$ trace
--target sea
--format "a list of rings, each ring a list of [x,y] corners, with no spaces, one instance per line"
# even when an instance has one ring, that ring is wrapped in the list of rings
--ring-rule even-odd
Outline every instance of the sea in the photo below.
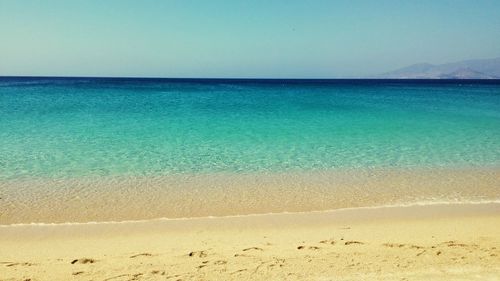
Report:
[[[144,219],[237,215],[393,205],[500,201],[500,80],[376,80],[354,79],[311,80],[269,79],[176,79],[142,78],[0,77],[0,224],[139,220]]]

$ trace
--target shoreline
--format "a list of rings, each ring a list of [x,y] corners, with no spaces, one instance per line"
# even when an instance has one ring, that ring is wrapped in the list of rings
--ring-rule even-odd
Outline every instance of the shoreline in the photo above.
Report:
[[[381,206],[346,208],[329,210],[298,212],[289,212],[258,214],[223,216],[194,217],[186,218],[162,218],[143,220],[117,221],[73,223],[37,223],[4,225],[0,225],[0,234],[11,231],[16,232],[16,229],[33,229],[36,231],[44,231],[44,228],[59,229],[82,228],[91,227],[95,229],[101,228],[119,229],[120,227],[129,228],[139,228],[151,226],[185,225],[188,226],[218,224],[226,224],[227,227],[233,223],[238,227],[237,223],[243,221],[251,222],[254,224],[259,224],[271,221],[273,222],[273,228],[275,223],[285,223],[292,219],[296,223],[310,223],[307,218],[313,218],[314,221],[322,223],[354,222],[365,223],[373,219],[379,220],[422,219],[444,219],[456,217],[473,216],[500,216],[500,201],[484,202],[444,203],[419,204],[415,204],[403,206]]]
[[[456,202],[458,201],[438,201],[434,202],[430,201],[410,203],[398,205],[361,206],[359,207],[349,207],[334,209],[303,211],[286,211],[274,213],[257,213],[236,215],[214,216],[186,217],[177,217],[171,218],[163,217],[147,219],[115,221],[100,221],[78,222],[57,222],[53,223],[45,222],[16,223],[12,224],[0,224],[0,229],[14,227],[37,226],[50,226],[55,227],[59,226],[102,225],[146,223],[177,221],[206,220],[229,219],[235,218],[258,217],[288,215],[328,214],[331,213],[354,212],[366,210],[393,209],[424,207],[442,207],[449,206],[456,207],[472,205],[494,206],[499,205],[500,207],[500,199],[496,200],[470,201]]]
[[[0,228],[0,280],[104,280],[213,280],[217,279],[234,280],[248,279],[257,280],[328,280],[334,277],[343,280],[400,280],[404,278],[412,280],[500,280],[500,203],[484,204],[460,204],[350,209],[321,212],[296,213],[214,218],[195,218],[183,220],[156,220],[136,222],[59,225],[25,225]]]
[[[215,217],[290,212],[304,212],[378,206],[403,206],[411,204],[445,202],[474,202],[499,201],[500,168],[476,168],[450,169],[362,169],[277,173],[245,173],[241,174],[225,173],[177,175],[150,177],[108,177],[77,179],[31,180],[23,181],[0,181],[0,225],[35,223],[74,223],[120,221],[133,221],[166,218]]]

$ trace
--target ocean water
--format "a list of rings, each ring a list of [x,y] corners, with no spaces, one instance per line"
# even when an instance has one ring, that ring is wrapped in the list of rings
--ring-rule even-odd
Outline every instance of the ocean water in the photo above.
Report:
[[[80,190],[90,189],[74,183],[88,180],[100,182],[116,178],[126,179],[230,174],[277,175],[336,171],[418,169],[498,169],[500,165],[500,81],[462,81],[346,80],[244,80],[57,78],[5,78],[0,78],[0,186],[4,195],[16,189],[22,196],[10,196],[9,205],[14,206],[31,191],[54,188],[53,181],[68,181],[69,190],[78,185]],[[497,186],[492,186],[492,195],[500,197]],[[490,182],[490,186],[499,183],[498,178]],[[103,189],[102,185],[88,184]]]
[[[307,170],[364,167],[462,166],[500,165],[500,83],[486,83],[448,82],[324,81],[316,82],[258,81],[95,79],[1,78],[0,83],[0,179],[23,177],[75,177],[93,175],[152,175],[187,172],[218,172]]]

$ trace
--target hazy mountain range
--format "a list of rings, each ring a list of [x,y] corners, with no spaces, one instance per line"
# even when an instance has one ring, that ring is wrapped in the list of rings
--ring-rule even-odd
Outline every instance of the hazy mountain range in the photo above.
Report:
[[[500,79],[500,56],[499,58],[489,59],[483,59],[467,60],[458,62],[436,65],[425,63],[416,64],[379,75],[375,78],[412,79]]]

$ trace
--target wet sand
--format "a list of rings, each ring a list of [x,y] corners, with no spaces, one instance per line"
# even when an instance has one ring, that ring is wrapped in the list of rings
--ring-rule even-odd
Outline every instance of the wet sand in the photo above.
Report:
[[[183,174],[163,176],[123,176],[117,177],[105,176],[96,178],[0,180],[0,224],[8,224],[38,222],[49,223],[139,220],[148,219],[239,215],[290,212],[303,212],[358,207],[397,205],[402,206],[410,204],[436,202],[483,202],[500,201],[500,169],[495,167],[482,167],[478,168],[456,168],[364,169],[259,173],[213,173]]]
[[[139,222],[43,225],[0,226],[0,280],[253,280],[500,280],[500,203],[356,209],[292,214],[279,214],[175,220],[155,220]]]

